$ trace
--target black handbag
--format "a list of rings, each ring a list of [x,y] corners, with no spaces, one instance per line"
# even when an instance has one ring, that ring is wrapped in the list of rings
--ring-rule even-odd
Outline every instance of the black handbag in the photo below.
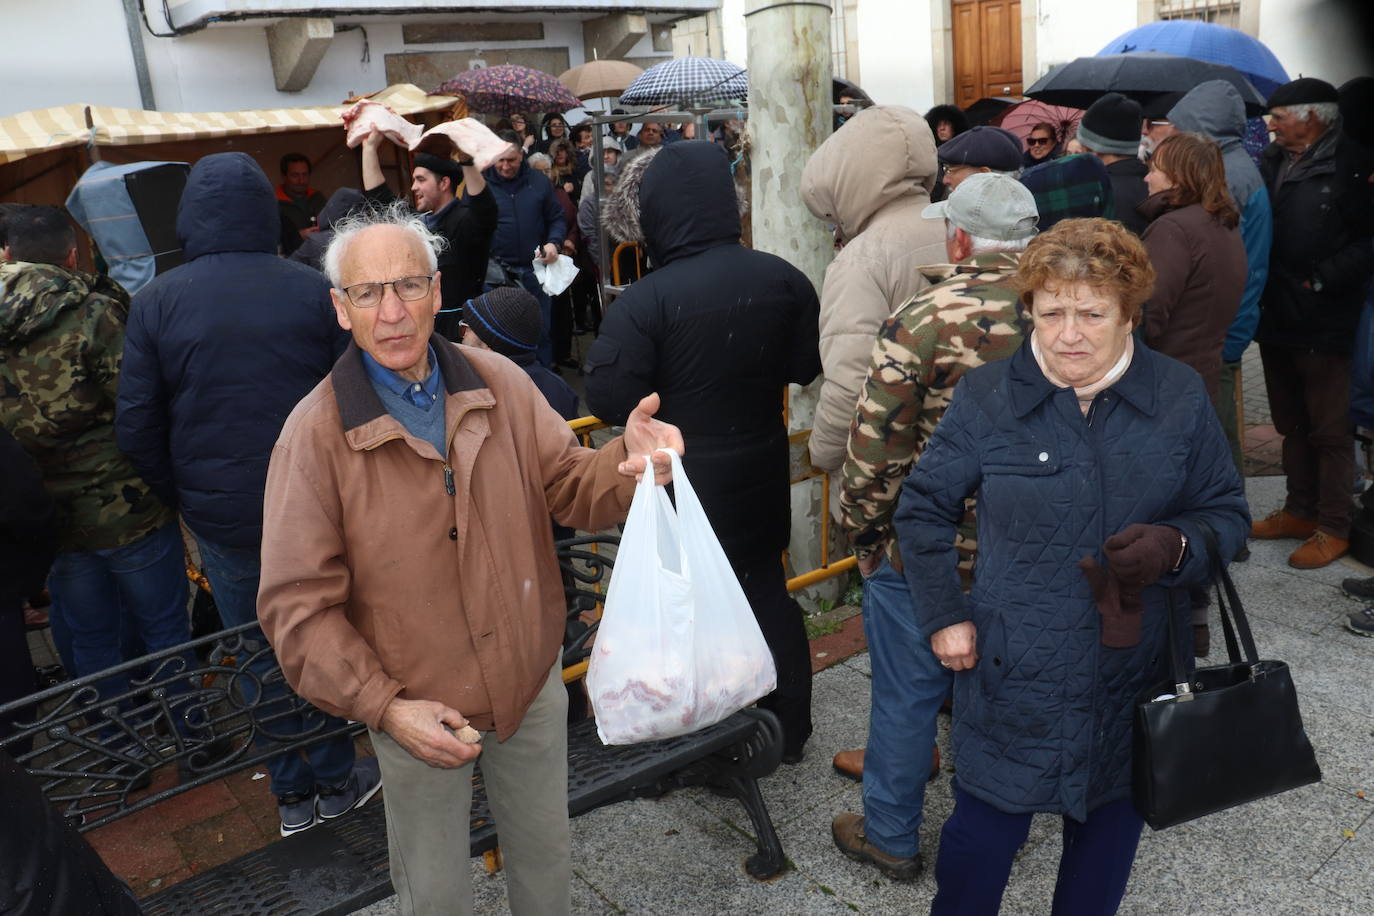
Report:
[[[1135,808],[1151,827],[1158,830],[1248,802],[1319,781],[1322,775],[1302,722],[1289,669],[1283,661],[1259,659],[1251,630],[1232,580],[1220,561],[1215,533],[1205,529],[1229,663],[1197,669],[1189,679],[1179,653],[1173,589],[1169,594],[1168,632],[1172,682],[1160,682],[1139,696],[1135,712],[1132,784]]]

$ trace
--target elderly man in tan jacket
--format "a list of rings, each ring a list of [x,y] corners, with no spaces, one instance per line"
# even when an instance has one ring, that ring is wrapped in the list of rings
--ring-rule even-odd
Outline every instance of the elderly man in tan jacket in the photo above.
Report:
[[[684,450],[678,429],[653,419],[658,395],[647,396],[627,419],[625,435],[599,450],[584,449],[520,368],[499,354],[453,345],[432,331],[442,301],[434,237],[419,219],[393,210],[339,226],[324,261],[339,322],[355,339],[331,372],[291,413],[273,452],[266,487],[259,617],[293,689],[323,710],[367,723],[383,771],[392,877],[404,914],[472,913],[468,841],[472,763],[481,753],[488,796],[506,854],[508,894],[513,914],[563,914],[570,906],[570,857],[567,818],[566,703],[559,663],[565,605],[549,522],[595,531],[623,519],[647,455],[654,454],[655,474],[668,474],[662,447]]]

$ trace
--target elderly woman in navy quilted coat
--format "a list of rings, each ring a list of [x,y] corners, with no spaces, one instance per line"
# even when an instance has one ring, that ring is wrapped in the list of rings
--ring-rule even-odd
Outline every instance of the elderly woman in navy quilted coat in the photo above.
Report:
[[[966,374],[924,454],[904,484],[895,524],[916,611],[941,663],[956,671],[952,742],[957,761],[954,811],[942,830],[932,914],[996,914],[1013,861],[1036,811],[1063,815],[1064,845],[1052,913],[1110,915],[1122,900],[1143,824],[1130,801],[1132,712],[1138,693],[1168,675],[1167,615],[1173,613],[1183,652],[1191,632],[1186,588],[1209,580],[1208,527],[1228,560],[1241,547],[1250,524],[1242,486],[1203,382],[1195,371],[1146,347],[1131,335],[1155,275],[1140,241],[1117,223],[1099,219],[1065,220],[1030,243],[1017,272],[1034,331],[1015,355]],[[957,572],[953,536],[967,498],[977,492],[978,555],[972,592],[963,594]]]

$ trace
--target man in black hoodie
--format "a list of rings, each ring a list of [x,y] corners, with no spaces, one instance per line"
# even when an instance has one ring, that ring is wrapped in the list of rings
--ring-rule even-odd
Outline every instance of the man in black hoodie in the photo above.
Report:
[[[608,312],[585,363],[587,404],[598,418],[622,424],[641,397],[655,390],[662,396],[661,418],[680,427],[687,445],[685,468],[776,659],[778,688],[758,705],[772,709],[783,722],[785,762],[796,763],[811,732],[811,675],[809,651],[801,609],[787,593],[781,556],[790,535],[788,439],[780,408],[787,384],[808,384],[821,370],[818,342],[819,300],[808,277],[779,257],[742,247],[738,203],[726,152],[706,139],[671,144],[655,152],[637,188],[627,177],[615,195],[639,202],[642,237],[655,270],[629,287]]]
[[[118,444],[153,490],[178,511],[196,539],[223,623],[230,627],[256,620],[263,500],[268,462],[284,421],[297,402],[325,377],[351,338],[337,325],[325,277],[311,268],[275,256],[279,220],[272,187],[259,165],[243,152],[208,155],[193,166],[179,205],[176,230],[187,262],[157,277],[133,298],[124,345],[115,427]],[[267,761],[286,836],[363,804],[381,784],[375,758],[355,762],[351,738],[340,736]],[[267,726],[275,734],[289,734],[305,725],[293,715]]]

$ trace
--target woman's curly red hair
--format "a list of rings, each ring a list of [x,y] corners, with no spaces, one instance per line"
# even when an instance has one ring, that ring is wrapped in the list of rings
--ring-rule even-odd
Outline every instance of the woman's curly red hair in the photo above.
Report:
[[[1015,282],[1028,312],[1033,315],[1034,294],[1048,286],[1081,283],[1119,302],[1123,318],[1133,325],[1138,322],[1142,305],[1151,294],[1155,283],[1155,272],[1141,239],[1118,222],[1101,218],[1064,219],[1032,240],[1020,257]]]

